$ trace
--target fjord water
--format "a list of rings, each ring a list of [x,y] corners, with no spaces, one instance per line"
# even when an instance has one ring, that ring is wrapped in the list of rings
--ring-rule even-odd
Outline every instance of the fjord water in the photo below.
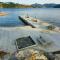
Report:
[[[5,12],[9,14],[5,16],[0,16],[0,28],[2,26],[6,27],[4,26],[8,27],[17,26],[23,26],[25,24],[20,20],[19,20],[18,16],[25,15],[29,14],[28,15],[33,17],[37,16],[35,17],[37,18],[50,23],[55,25],[60,26],[60,8],[0,8],[0,12]]]

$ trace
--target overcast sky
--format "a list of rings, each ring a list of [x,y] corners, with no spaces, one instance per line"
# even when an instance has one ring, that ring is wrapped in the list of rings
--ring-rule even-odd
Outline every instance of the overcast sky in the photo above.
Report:
[[[24,4],[30,4],[37,3],[41,4],[48,3],[55,3],[60,4],[60,0],[0,0],[0,2],[12,2]]]

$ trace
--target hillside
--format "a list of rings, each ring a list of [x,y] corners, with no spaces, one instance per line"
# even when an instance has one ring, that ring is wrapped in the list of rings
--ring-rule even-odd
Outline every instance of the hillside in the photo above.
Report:
[[[1,2],[0,3],[0,8],[31,8],[33,6],[29,5],[25,5],[16,3],[10,2],[5,3]]]
[[[59,4],[55,6],[53,7],[55,8],[60,8],[60,4]]]
[[[26,5],[17,3],[9,2],[3,3],[5,2],[0,2],[0,8],[60,8],[60,4],[56,4],[52,3],[48,4],[42,4],[34,3],[36,4]]]
[[[34,3],[36,4],[32,4],[32,7],[35,8],[60,8],[60,4],[56,4],[52,3],[48,4],[40,4]]]

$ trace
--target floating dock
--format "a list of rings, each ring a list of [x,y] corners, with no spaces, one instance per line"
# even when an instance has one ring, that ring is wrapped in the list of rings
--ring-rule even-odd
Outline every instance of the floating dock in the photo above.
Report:
[[[30,26],[34,28],[38,28],[43,30],[47,30],[60,32],[60,28],[51,24],[48,23],[38,19],[28,16],[29,17],[23,16],[19,16],[19,19],[25,23],[25,24]]]

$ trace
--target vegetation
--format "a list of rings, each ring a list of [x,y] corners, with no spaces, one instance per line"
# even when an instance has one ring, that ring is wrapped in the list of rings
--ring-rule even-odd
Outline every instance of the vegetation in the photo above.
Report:
[[[19,4],[11,2],[7,2],[7,3],[0,2],[0,8],[31,8],[32,6],[31,5],[27,5]]]
[[[29,5],[25,5],[17,3],[9,2],[3,3],[5,2],[0,2],[0,8],[60,8],[60,4],[39,4],[37,3]]]

